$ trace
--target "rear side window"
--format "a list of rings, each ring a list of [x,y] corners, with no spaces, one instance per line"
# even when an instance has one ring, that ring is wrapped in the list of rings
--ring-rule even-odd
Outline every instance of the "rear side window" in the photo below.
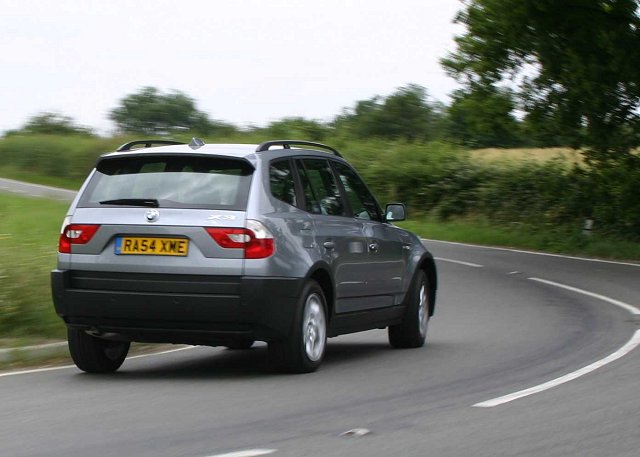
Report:
[[[333,173],[327,160],[321,159],[304,159],[297,161],[299,174],[300,174],[306,202],[306,210],[313,213],[326,215],[345,216],[345,207]]]
[[[296,193],[294,179],[291,166],[290,161],[287,159],[271,163],[269,170],[270,176],[270,187],[272,195],[278,199],[296,207],[298,201]]]
[[[100,207],[109,206],[109,202],[126,200],[151,199],[157,200],[159,207],[178,208],[245,210],[253,171],[251,164],[240,159],[194,156],[146,156],[122,157],[110,159],[103,159],[98,165],[97,169],[79,202],[79,207]]]

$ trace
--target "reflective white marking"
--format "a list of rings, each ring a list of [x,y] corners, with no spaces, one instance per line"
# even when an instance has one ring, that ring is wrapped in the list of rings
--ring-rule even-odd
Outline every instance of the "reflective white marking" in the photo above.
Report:
[[[520,250],[490,246],[479,245],[467,243],[445,241],[428,239],[420,239],[423,241],[438,243],[472,247],[491,250],[503,251],[526,254],[561,258],[584,261],[601,263],[640,267],[640,263],[634,263],[617,261],[597,259],[564,255],[533,251]]]
[[[340,434],[339,436],[342,437],[360,437],[365,436],[372,433],[371,432],[370,430],[365,428],[357,428],[355,429],[349,430]]]
[[[181,351],[195,348],[196,346],[186,346],[188,347],[183,347],[154,353],[137,355],[138,356],[127,357],[125,361],[127,360],[131,360],[135,359],[148,357],[167,354]]]
[[[221,454],[217,454],[209,457],[253,457],[271,454],[277,451],[276,450],[270,449],[250,449],[248,450],[238,451],[229,453]]]
[[[574,287],[551,281],[533,277],[527,279],[557,287],[578,293],[605,301],[609,303],[613,304],[626,310],[632,314],[636,315],[640,315],[640,309],[628,304],[605,296]]]
[[[64,365],[66,366],[53,367],[28,370],[16,371],[14,372],[0,373],[0,377],[5,377],[26,374],[39,373],[58,370],[66,369],[75,367],[75,365]]]
[[[488,408],[497,406],[550,389],[578,378],[594,371],[624,356],[640,345],[640,330],[637,330],[629,341],[619,349],[610,355],[587,366],[578,370],[542,384],[507,395],[482,402],[472,405],[474,407]],[[640,310],[632,305],[598,294],[562,284],[538,278],[528,278],[528,279],[574,292],[602,300],[620,307],[635,315],[640,314]]]
[[[477,268],[481,268],[484,266],[478,264],[462,261],[445,258],[438,257],[434,257],[435,261],[436,260],[453,263],[467,266]]]
[[[640,330],[637,330],[629,341],[622,347],[607,357],[583,368],[566,375],[536,386],[507,395],[472,405],[473,407],[488,408],[500,405],[528,396],[547,390],[562,384],[576,379],[582,376],[592,372],[624,356],[640,345]]]

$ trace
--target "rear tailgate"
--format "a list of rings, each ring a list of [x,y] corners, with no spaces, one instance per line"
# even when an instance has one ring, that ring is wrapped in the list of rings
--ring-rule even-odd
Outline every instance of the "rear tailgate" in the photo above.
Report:
[[[137,273],[208,275],[229,275],[240,276],[243,272],[243,251],[239,249],[227,249],[220,247],[207,232],[205,227],[245,227],[245,211],[160,208],[109,207],[105,208],[77,208],[71,220],[73,224],[88,224],[100,226],[87,244],[73,244],[66,263],[71,270],[111,271]],[[150,223],[148,215],[155,216]]]

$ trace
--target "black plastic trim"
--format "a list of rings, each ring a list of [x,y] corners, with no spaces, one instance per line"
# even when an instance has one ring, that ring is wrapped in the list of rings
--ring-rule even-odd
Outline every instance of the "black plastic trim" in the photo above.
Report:
[[[56,312],[70,328],[90,330],[95,334],[132,341],[222,345],[226,342],[250,339],[268,341],[282,339],[289,335],[299,301],[299,295],[304,282],[303,278],[177,275],[54,270],[51,274],[52,292]]]

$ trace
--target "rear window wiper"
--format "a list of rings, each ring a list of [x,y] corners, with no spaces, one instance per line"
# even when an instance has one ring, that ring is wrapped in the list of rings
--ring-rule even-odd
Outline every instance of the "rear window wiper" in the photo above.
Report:
[[[107,200],[99,202],[102,205],[120,205],[127,206],[125,205],[134,206],[152,207],[156,208],[159,207],[159,203],[157,199],[153,199],[147,198],[148,199],[138,198],[123,198],[119,199]]]

